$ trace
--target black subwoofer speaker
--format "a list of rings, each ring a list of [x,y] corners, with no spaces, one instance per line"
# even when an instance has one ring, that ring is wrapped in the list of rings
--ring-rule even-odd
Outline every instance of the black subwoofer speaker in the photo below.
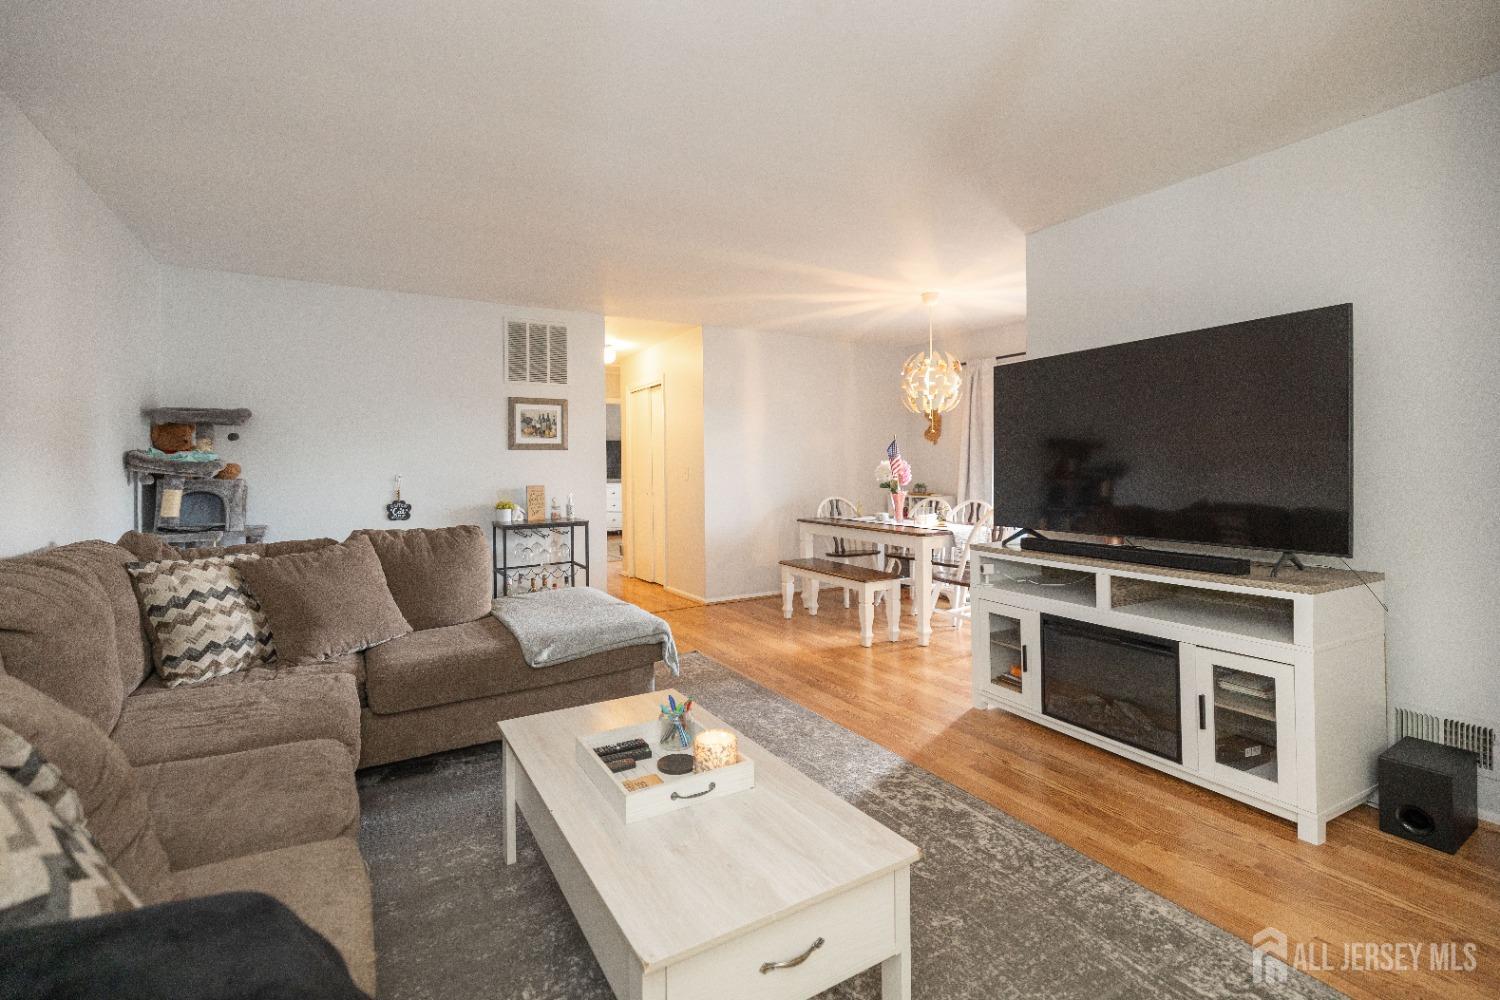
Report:
[[[1384,832],[1454,854],[1477,827],[1477,758],[1471,752],[1410,737],[1406,737],[1380,755],[1378,765],[1380,828]]]

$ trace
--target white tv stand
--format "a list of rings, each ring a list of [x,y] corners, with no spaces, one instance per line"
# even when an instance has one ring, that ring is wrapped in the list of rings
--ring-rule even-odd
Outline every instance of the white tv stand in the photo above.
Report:
[[[1251,576],[1231,576],[1029,551],[989,543],[972,547],[973,701],[976,708],[1000,708],[1297,823],[1298,838],[1317,845],[1324,841],[1327,821],[1366,801],[1376,788],[1376,757],[1386,746],[1385,641],[1381,573],[1361,573],[1374,595],[1354,573],[1315,567],[1270,578],[1268,565],[1257,564]],[[1044,614],[1178,642],[1181,762],[1132,746],[1045,713],[1043,695],[1046,661],[1041,625]]]

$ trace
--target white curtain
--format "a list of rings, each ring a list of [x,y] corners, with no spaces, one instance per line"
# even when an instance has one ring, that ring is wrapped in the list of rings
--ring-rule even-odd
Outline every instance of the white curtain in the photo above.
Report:
[[[960,464],[957,503],[975,500],[994,503],[994,434],[993,421],[994,399],[994,362],[990,357],[966,363],[964,393],[965,405],[960,454]]]

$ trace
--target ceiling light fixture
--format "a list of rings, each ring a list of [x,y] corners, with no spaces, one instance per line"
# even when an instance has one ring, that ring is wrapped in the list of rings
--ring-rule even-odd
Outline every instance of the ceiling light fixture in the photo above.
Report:
[[[920,414],[928,419],[930,440],[935,440],[940,424],[940,414],[953,410],[959,402],[961,389],[961,366],[957,359],[945,352],[936,352],[933,345],[933,305],[939,295],[935,292],[922,292],[921,299],[927,309],[929,325],[929,345],[926,353],[918,352],[909,357],[903,366],[901,384],[904,405],[912,412]]]

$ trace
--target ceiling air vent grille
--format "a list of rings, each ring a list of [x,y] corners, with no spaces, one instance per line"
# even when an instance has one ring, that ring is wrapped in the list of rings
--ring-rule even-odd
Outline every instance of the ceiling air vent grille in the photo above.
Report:
[[[506,375],[508,381],[541,384],[568,385],[567,327],[562,325],[513,320],[507,322]]]
[[[1494,748],[1495,728],[1405,708],[1396,708],[1395,715],[1397,739],[1409,736],[1473,752],[1477,755],[1479,768],[1492,776],[1495,769]]]

